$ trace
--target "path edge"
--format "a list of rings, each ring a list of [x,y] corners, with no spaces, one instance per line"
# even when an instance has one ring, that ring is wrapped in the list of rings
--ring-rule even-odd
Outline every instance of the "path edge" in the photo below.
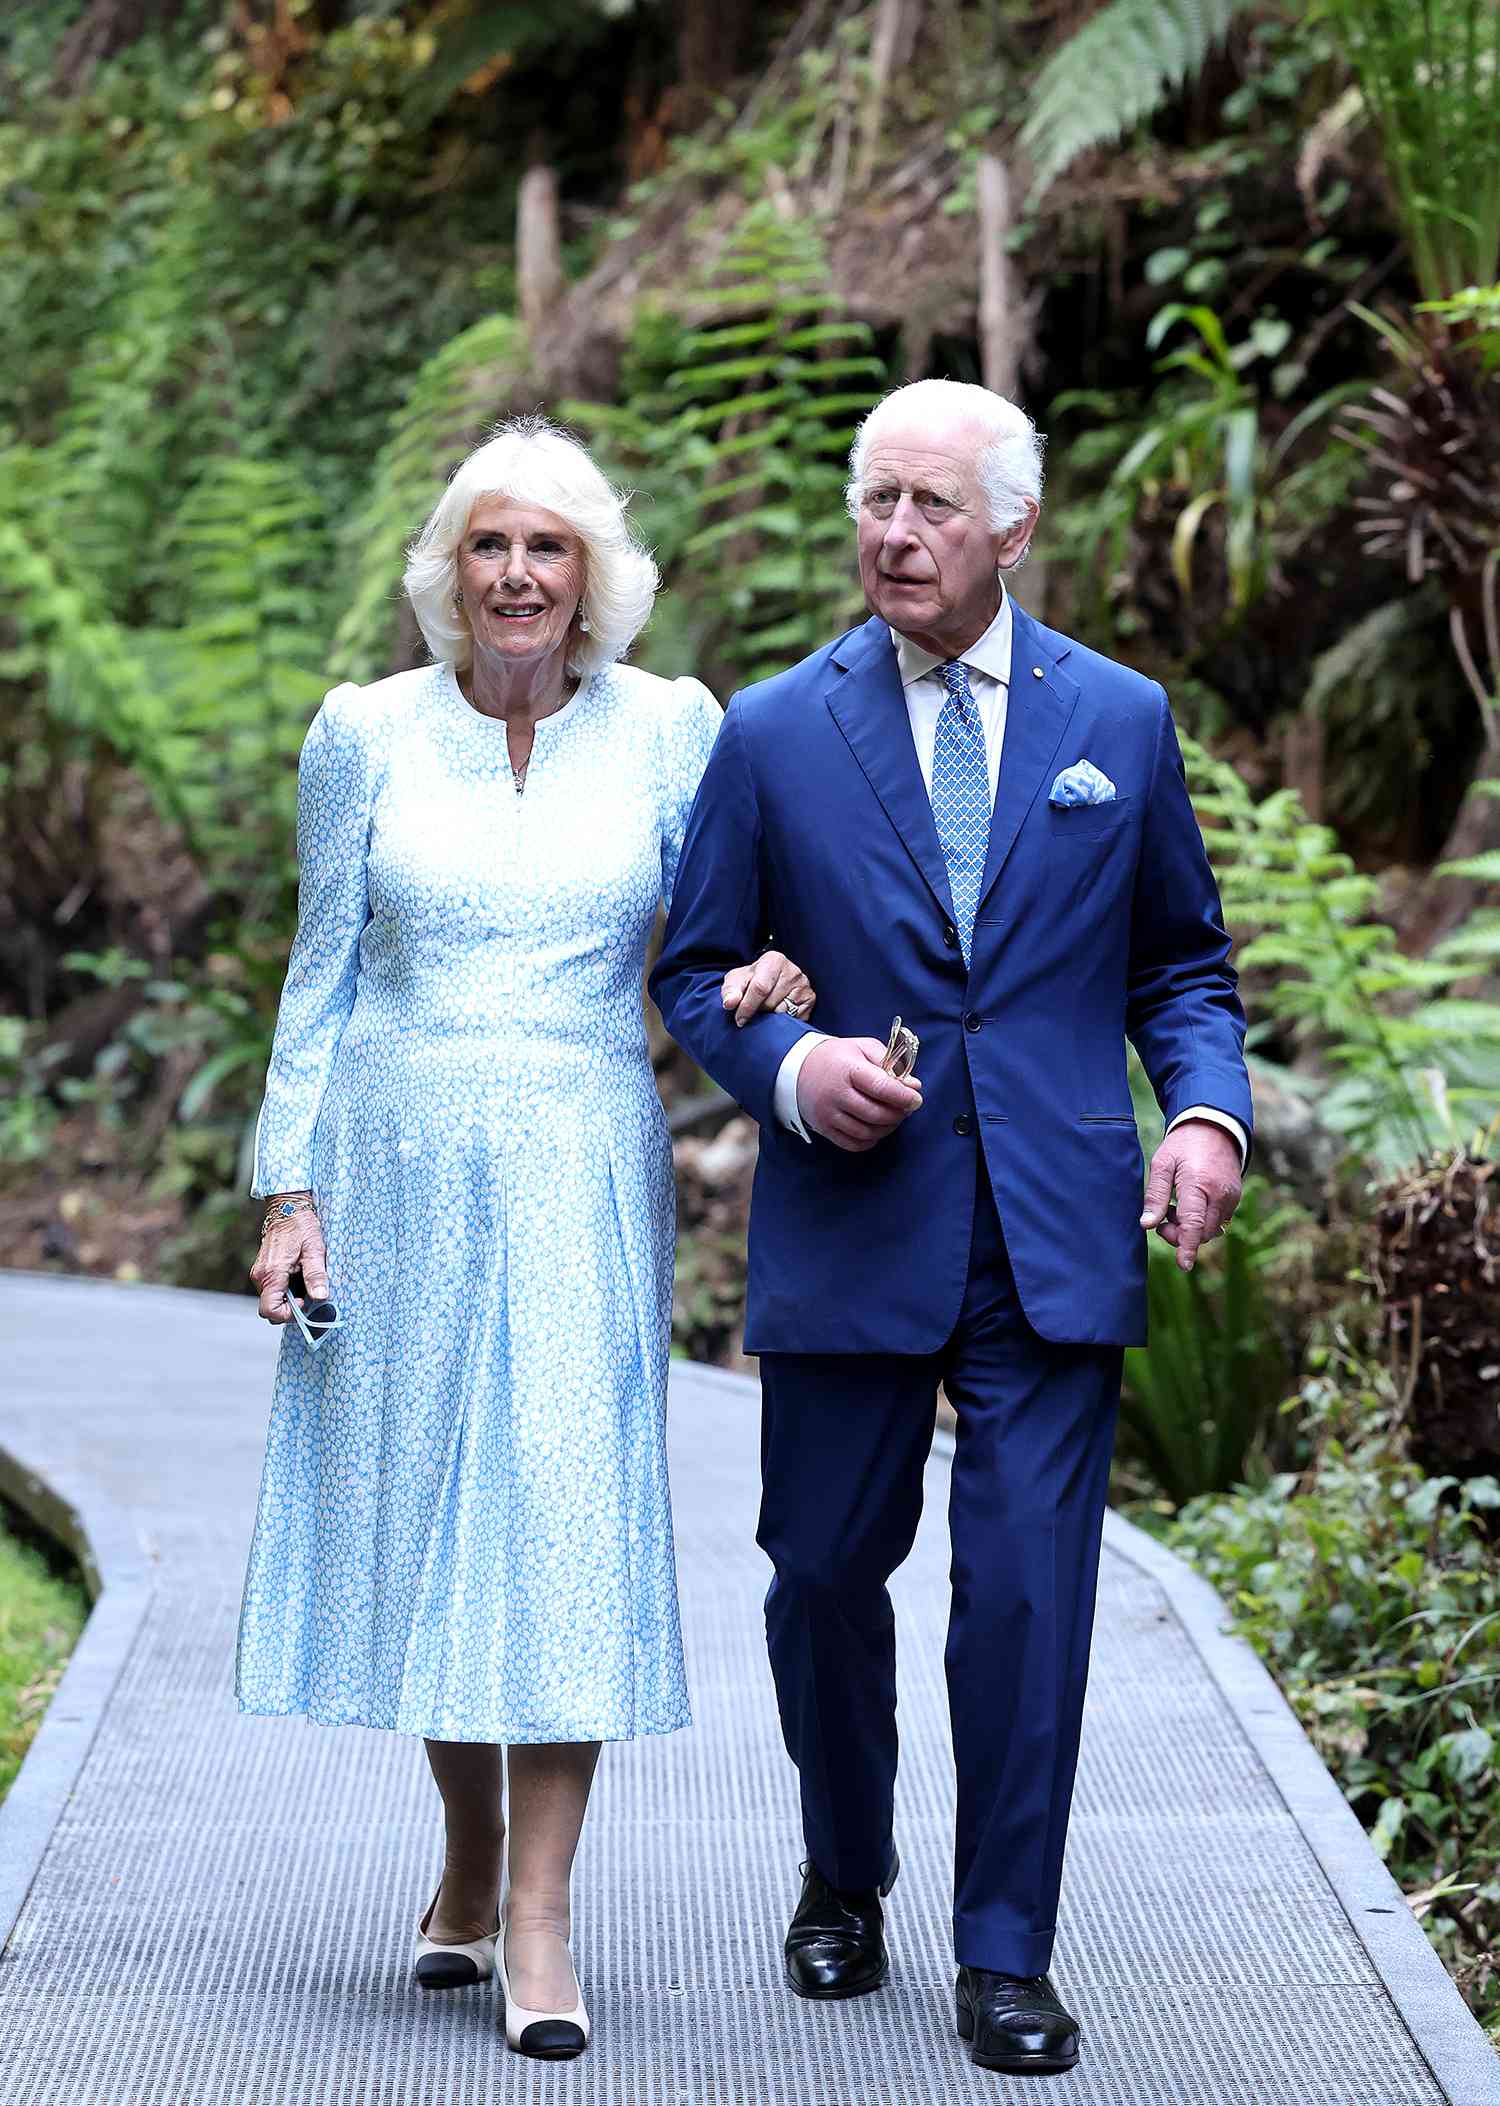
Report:
[[[1448,2106],[1500,2106],[1500,2057],[1457,1988],[1383,1860],[1274,1679],[1249,1642],[1232,1629],[1229,1610],[1214,1588],[1185,1559],[1111,1508],[1104,1520],[1104,1546],[1156,1582],[1305,1838]]]
[[[0,1964],[8,1957],[8,1945],[50,1842],[62,1818],[145,1617],[153,1587],[151,1563],[126,1513],[100,1500],[94,1488],[68,1482],[64,1471],[46,1473],[0,1442],[0,1493],[78,1560],[91,1610],[43,1719],[0,1809]]]

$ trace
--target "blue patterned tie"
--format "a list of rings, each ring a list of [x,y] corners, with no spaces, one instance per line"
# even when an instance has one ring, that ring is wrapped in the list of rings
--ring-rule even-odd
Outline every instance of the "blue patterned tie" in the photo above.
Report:
[[[964,663],[950,660],[937,668],[947,693],[936,728],[932,770],[931,801],[936,828],[947,868],[964,965],[969,965],[973,927],[988,846],[991,815],[989,780],[983,727]]]

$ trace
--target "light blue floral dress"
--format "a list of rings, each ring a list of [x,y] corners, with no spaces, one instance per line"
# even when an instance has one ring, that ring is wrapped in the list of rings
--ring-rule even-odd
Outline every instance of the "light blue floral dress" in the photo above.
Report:
[[[670,1150],[641,1010],[644,951],[721,714],[705,687],[616,666],[586,682],[564,709],[539,723],[523,795],[514,789],[504,726],[472,710],[447,666],[331,691],[308,732],[299,772],[300,911],[258,1128],[253,1192],[313,1189],[328,1248],[331,1290],[345,1325],[312,1354],[293,1325],[284,1332],[240,1625],[236,1688],[241,1708],[469,1741],[552,1742],[625,1738],[674,1730],[687,1722],[664,1435],[675,1211]]]

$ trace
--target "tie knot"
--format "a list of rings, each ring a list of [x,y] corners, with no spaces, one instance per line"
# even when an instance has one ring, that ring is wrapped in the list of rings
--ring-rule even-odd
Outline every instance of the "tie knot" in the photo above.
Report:
[[[972,703],[973,699],[967,666],[960,660],[950,660],[942,664],[939,669],[944,686],[949,695],[961,703]]]

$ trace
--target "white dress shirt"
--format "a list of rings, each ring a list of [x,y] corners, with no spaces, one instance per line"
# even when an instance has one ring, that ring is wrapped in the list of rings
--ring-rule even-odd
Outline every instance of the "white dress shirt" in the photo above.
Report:
[[[980,716],[985,745],[992,808],[997,790],[1007,716],[1012,650],[1012,604],[1002,584],[1001,606],[987,630],[961,657]],[[947,693],[938,669],[943,662],[906,636],[891,630],[921,777],[930,799],[936,728]],[[796,1086],[804,1060],[828,1036],[811,1028],[788,1052],[778,1073],[773,1095],[774,1116],[806,1142],[811,1138],[801,1116]],[[1203,1118],[1228,1130],[1237,1141],[1243,1165],[1248,1153],[1248,1136],[1239,1121],[1214,1107],[1194,1105],[1174,1118],[1168,1131],[1189,1118]]]

